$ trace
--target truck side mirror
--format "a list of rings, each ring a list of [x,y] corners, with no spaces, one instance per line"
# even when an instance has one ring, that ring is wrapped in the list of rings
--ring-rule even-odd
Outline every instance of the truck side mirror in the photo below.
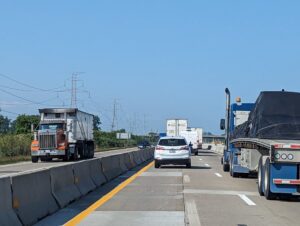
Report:
[[[221,119],[220,122],[220,128],[221,130],[225,130],[225,119]]]

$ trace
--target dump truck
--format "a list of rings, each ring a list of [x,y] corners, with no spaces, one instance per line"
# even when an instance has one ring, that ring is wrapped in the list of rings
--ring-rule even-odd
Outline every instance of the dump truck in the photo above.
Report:
[[[269,200],[279,197],[291,196],[300,194],[300,100],[300,93],[280,91],[275,91],[261,92],[249,115],[247,120],[236,128],[233,132],[230,129],[230,119],[231,115],[230,94],[229,89],[226,89],[226,97],[227,101],[226,108],[226,120],[221,120],[221,129],[226,129],[226,145],[225,152],[234,153],[230,156],[234,158],[241,156],[239,165],[243,165],[250,171],[257,171],[258,183],[258,190],[259,194]],[[236,163],[234,160],[229,160],[229,168]]]
[[[64,159],[64,161],[81,159],[94,158],[94,151],[95,147],[93,135],[93,127],[94,115],[81,111],[76,108],[46,108],[44,109],[39,109],[40,117],[40,122],[35,131],[34,132],[34,138],[31,145],[31,154],[32,162],[36,163],[39,159],[42,161],[50,161],[54,158]]]

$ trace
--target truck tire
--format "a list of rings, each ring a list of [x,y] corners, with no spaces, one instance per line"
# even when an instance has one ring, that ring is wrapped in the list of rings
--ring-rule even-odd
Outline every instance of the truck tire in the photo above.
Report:
[[[63,156],[63,161],[66,162],[70,160],[70,157],[69,152],[70,151],[66,150],[66,153],[64,157]]]
[[[95,143],[91,142],[89,144],[88,142],[88,147],[89,153],[88,154],[89,158],[94,158],[94,144]]]
[[[76,145],[75,147],[74,154],[73,153],[71,157],[73,161],[77,161],[78,159],[78,146]]]
[[[223,163],[223,170],[224,172],[228,172],[230,169],[230,165],[228,164]]]
[[[32,163],[37,163],[39,158],[37,156],[33,156],[31,157]]]
[[[268,200],[272,200],[276,197],[275,196],[271,191],[270,186],[270,179],[271,181],[270,174],[270,159],[268,158],[267,157],[264,169],[264,190],[265,190],[264,194],[266,199]]]
[[[160,164],[156,159],[155,162],[155,168],[160,168]]]
[[[260,196],[264,196],[263,185],[264,178],[263,177],[264,174],[263,169],[263,163],[262,156],[259,161],[258,170],[258,191]]]
[[[186,168],[191,168],[191,162],[190,162],[186,164]]]
[[[238,173],[234,172],[233,167],[233,157],[231,157],[230,164],[230,175],[234,178],[238,177],[240,175]]]

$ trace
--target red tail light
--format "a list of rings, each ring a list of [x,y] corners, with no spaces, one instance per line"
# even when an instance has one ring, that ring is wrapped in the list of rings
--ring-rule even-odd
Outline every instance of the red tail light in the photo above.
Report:
[[[165,148],[161,146],[157,146],[156,149],[157,150],[165,150]]]

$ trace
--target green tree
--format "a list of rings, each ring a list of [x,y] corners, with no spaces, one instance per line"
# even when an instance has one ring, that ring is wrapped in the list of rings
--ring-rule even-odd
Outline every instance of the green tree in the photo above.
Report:
[[[0,133],[6,133],[8,132],[10,128],[9,129],[10,125],[10,121],[12,121],[6,117],[5,117],[2,115],[0,115]]]
[[[33,124],[36,126],[38,125],[40,120],[40,116],[38,115],[27,115],[23,114],[25,115],[19,115],[13,123],[12,123],[14,128],[14,132],[18,134],[29,133],[31,132],[31,124]]]
[[[95,115],[93,121],[93,126],[94,130],[98,131],[101,130],[100,124],[101,126],[101,121],[99,116]]]

